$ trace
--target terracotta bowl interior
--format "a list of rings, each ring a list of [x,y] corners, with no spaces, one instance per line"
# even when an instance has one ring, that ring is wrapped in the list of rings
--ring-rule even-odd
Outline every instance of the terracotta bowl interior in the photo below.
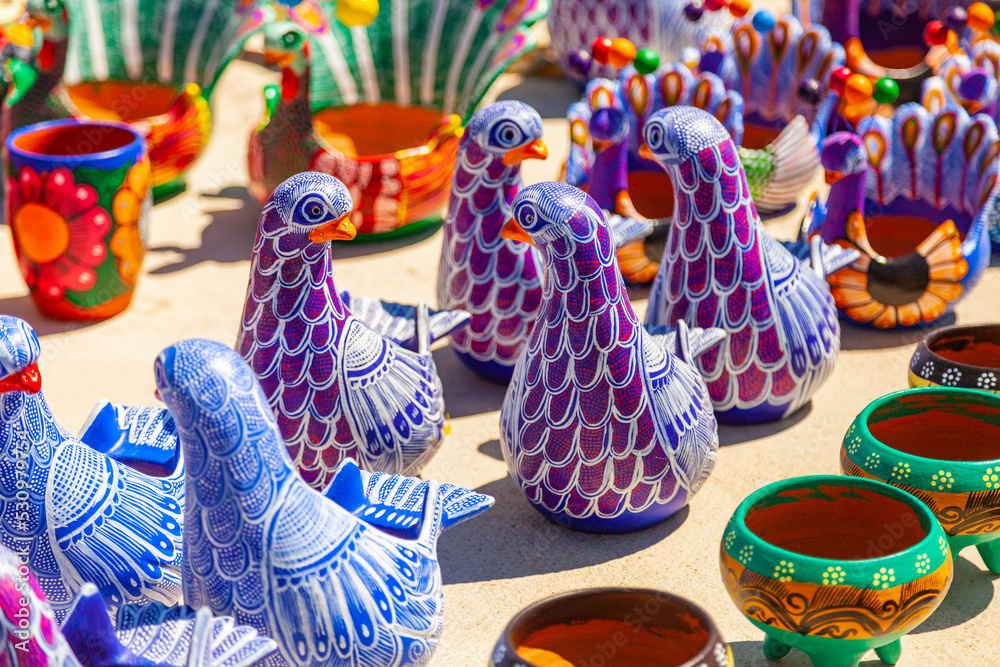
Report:
[[[325,109],[313,115],[314,128],[330,145],[350,157],[383,155],[416,148],[425,144],[444,117],[439,111],[412,106],[405,107],[388,103],[375,105],[363,104]]]
[[[942,358],[953,362],[976,367],[1000,370],[1000,326],[985,326],[983,327],[962,327],[946,330],[935,336],[927,345],[929,350]]]
[[[588,667],[603,656],[605,663],[623,667],[655,665],[662,667],[676,667],[690,663],[707,647],[712,638],[710,621],[701,610],[675,598],[642,591],[594,591],[565,597],[532,607],[515,618],[507,632],[508,639],[521,658],[536,667]],[[615,652],[610,658],[605,653],[610,650]]]
[[[873,410],[866,425],[875,439],[889,447],[911,455],[943,461],[989,461],[1000,459],[1000,407],[985,393],[982,397],[929,391],[904,394],[891,398]]]
[[[154,117],[166,113],[179,92],[176,87],[149,83],[110,81],[88,82],[67,86],[68,94],[72,100],[83,113],[94,119],[122,121],[127,122]]]
[[[675,206],[674,192],[670,176],[662,170],[658,172],[650,171],[633,171],[628,174],[629,192],[636,210],[641,214],[651,219],[664,219],[669,218],[673,215]]]
[[[781,128],[770,127],[765,125],[751,122],[746,122],[744,126],[744,132],[741,146],[745,148],[755,150],[764,149],[780,135]]]
[[[919,65],[925,58],[927,49],[923,41],[923,31],[928,19],[925,14],[915,11],[909,11],[902,16],[885,2],[885,9],[874,17],[865,9],[861,9],[858,23],[860,40],[869,58],[879,66],[892,69],[907,69]]]
[[[856,486],[846,482],[842,484],[823,483],[782,490],[749,508],[744,521],[746,528],[766,542],[794,554],[839,561],[870,559],[871,543],[877,543],[886,534],[887,526],[894,527],[892,548],[880,555],[892,555],[920,543],[928,534],[928,526],[922,525],[923,517],[910,504],[866,486]]]
[[[13,140],[13,146],[20,151],[54,157],[83,156],[120,149],[136,141],[136,135],[129,131],[120,127],[97,124],[71,124],[67,125],[46,127],[24,133]]]

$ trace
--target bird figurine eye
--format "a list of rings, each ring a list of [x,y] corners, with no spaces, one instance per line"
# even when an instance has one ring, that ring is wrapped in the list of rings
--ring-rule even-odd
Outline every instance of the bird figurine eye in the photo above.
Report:
[[[496,125],[493,129],[492,133],[492,137],[493,142],[502,147],[507,148],[515,146],[523,141],[523,134],[519,127],[512,121],[506,120]]]
[[[313,194],[304,200],[299,206],[301,218],[308,224],[314,224],[322,222],[328,217],[328,208],[323,200]]]
[[[285,46],[289,48],[293,48],[298,46],[301,43],[302,37],[298,32],[290,31],[285,33],[282,39]]]
[[[533,210],[530,206],[526,205],[521,208],[518,212],[518,218],[521,225],[526,228],[532,226],[535,221],[536,216]]]
[[[662,145],[663,139],[663,133],[662,129],[659,125],[653,124],[649,126],[646,135],[647,139],[647,143],[650,149],[655,150],[659,149]]]

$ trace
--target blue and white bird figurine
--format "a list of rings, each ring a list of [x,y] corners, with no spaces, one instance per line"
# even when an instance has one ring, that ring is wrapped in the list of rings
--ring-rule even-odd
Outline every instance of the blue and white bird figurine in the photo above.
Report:
[[[443,246],[438,272],[437,298],[439,308],[462,309],[472,314],[471,326],[452,335],[450,346],[464,363],[484,377],[504,383],[509,382],[517,359],[527,339],[541,302],[543,269],[538,253],[532,247],[502,238],[500,230],[510,215],[509,204],[521,187],[521,162],[526,159],[545,159],[549,153],[542,139],[542,122],[536,110],[518,101],[501,101],[475,112],[468,123],[459,146],[452,182],[448,213],[443,228]]]
[[[354,206],[347,188],[334,177],[311,171],[290,177],[275,189],[262,212],[255,244],[248,290],[236,348],[256,373],[275,413],[285,442],[304,479],[317,490],[326,487],[343,457],[353,457],[364,470],[415,475],[440,447],[444,435],[445,417],[442,389],[430,351],[429,314],[425,305],[417,306],[415,329],[416,351],[411,352],[355,317],[333,285],[329,240],[354,238],[355,230],[349,218]]]
[[[644,128],[645,149],[670,173],[675,193],[676,213],[656,281],[651,289],[646,324],[673,326],[682,321],[691,326],[723,328],[730,335],[723,345],[698,359],[698,367],[707,384],[718,420],[724,423],[757,423],[783,419],[806,403],[832,372],[840,349],[840,330],[835,306],[825,276],[855,261],[858,252],[824,244],[817,236],[806,249],[807,260],[803,262],[764,230],[749,192],[747,180],[731,137],[710,113],[691,107],[674,107],[654,113]]]
[[[513,218],[505,225],[504,235],[536,245],[545,260],[546,284],[541,313],[510,384],[501,411],[501,447],[511,475],[527,499],[543,514],[565,526],[590,532],[623,532],[642,529],[664,520],[685,506],[704,483],[715,464],[719,437],[706,386],[690,363],[720,342],[724,332],[680,329],[654,338],[639,324],[628,298],[603,213],[593,198],[568,184],[544,183],[525,188],[512,203]]]
[[[173,605],[181,594],[182,524],[184,502],[183,463],[179,461],[167,477],[153,477],[123,464],[90,447],[67,433],[55,420],[41,392],[41,377],[37,364],[41,350],[37,335],[27,323],[12,316],[0,316],[0,463],[0,539],[32,568],[58,617],[62,620],[75,594],[87,581],[97,586],[110,613],[126,603],[156,601]]]
[[[218,343],[189,339],[165,349],[156,360],[155,374],[158,390],[177,421],[187,466],[186,482],[191,490],[186,509],[184,579],[185,603],[236,617],[278,642],[281,658],[273,664],[306,667],[353,665],[425,665],[434,653],[443,625],[441,574],[436,555],[436,542],[442,527],[442,500],[438,482],[428,482],[415,539],[401,538],[366,522],[310,487],[297,473],[285,447],[268,400],[254,374],[238,354]]]

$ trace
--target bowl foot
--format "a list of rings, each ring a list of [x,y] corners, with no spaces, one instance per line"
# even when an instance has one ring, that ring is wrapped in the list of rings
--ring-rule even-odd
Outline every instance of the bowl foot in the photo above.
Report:
[[[900,640],[896,638],[896,640],[886,645],[875,648],[875,653],[881,661],[889,665],[895,665],[900,658],[902,649]]]
[[[1000,539],[975,545],[978,551],[988,569],[995,574],[1000,574]]]
[[[786,656],[789,652],[791,647],[769,636],[765,636],[762,649],[766,659],[770,661],[777,661]]]

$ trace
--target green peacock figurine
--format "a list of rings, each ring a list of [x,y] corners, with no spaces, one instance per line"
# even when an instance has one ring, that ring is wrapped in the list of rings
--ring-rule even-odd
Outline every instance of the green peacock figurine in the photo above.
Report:
[[[360,234],[385,234],[403,230],[409,233],[440,221],[446,202],[461,129],[493,81],[514,60],[535,46],[528,27],[548,12],[547,0],[391,0],[381,3],[376,19],[366,27],[348,27],[333,19],[336,5],[307,0],[293,7],[271,6],[280,15],[269,20],[265,30],[265,60],[282,68],[281,84],[266,87],[267,112],[250,137],[249,156],[252,195],[264,202],[276,186],[293,174],[311,169],[333,175],[348,185],[356,205],[352,220]]]

